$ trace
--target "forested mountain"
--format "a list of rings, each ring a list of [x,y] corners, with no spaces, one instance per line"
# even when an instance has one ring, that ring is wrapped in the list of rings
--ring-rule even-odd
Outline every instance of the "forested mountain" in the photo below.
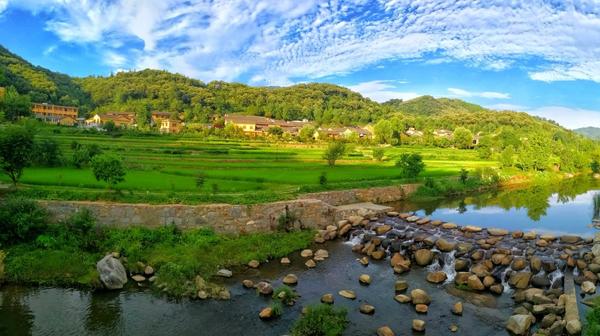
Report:
[[[28,95],[32,102],[45,102],[64,105],[74,106],[78,106],[85,111],[91,107],[91,101],[88,95],[74,79],[67,75],[54,72],[44,68],[33,65],[0,45],[0,87],[14,87],[18,93]]]
[[[600,128],[596,127],[585,127],[583,128],[575,129],[574,131],[580,134],[593,139],[596,139],[600,140]]]

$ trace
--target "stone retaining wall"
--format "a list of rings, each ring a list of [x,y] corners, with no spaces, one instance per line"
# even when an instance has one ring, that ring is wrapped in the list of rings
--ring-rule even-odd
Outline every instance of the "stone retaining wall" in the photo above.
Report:
[[[323,192],[306,194],[301,196],[301,199],[318,199],[332,205],[340,205],[367,202],[372,202],[377,204],[394,202],[406,199],[407,196],[415,192],[420,184],[406,184],[397,186],[381,187],[362,189],[355,189]]]
[[[311,194],[297,200],[251,205],[210,204],[204,205],[179,205],[173,204],[161,205],[71,201],[40,201],[39,203],[47,209],[53,221],[59,222],[63,221],[80,209],[87,208],[93,213],[99,225],[120,227],[135,226],[143,226],[153,228],[173,224],[183,229],[204,227],[211,228],[220,233],[238,234],[258,232],[267,232],[276,229],[279,217],[287,211],[295,215],[303,227],[321,229],[336,222],[338,218],[336,205],[363,202],[390,202],[403,199],[417,188],[412,185],[407,186],[349,190]],[[344,208],[344,216],[351,214]],[[356,209],[349,212],[358,211],[362,209]]]

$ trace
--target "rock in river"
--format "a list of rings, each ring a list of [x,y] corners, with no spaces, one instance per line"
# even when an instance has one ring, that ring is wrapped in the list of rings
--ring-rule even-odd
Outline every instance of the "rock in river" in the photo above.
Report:
[[[433,253],[431,250],[427,249],[420,249],[415,252],[415,260],[418,266],[424,266],[429,265],[432,261],[433,257]]]
[[[434,272],[428,273],[427,278],[426,276],[427,281],[433,283],[438,284],[444,282],[447,278],[447,274],[442,271],[438,271]]]
[[[369,275],[365,274],[361,274],[359,277],[359,282],[364,285],[369,285],[371,282],[371,277]]]
[[[392,331],[390,327],[386,326],[381,326],[383,327],[378,328],[377,332],[377,336],[395,336],[394,332]]]
[[[285,285],[296,285],[298,281],[298,279],[296,275],[294,274],[289,274],[285,276],[282,281]]]
[[[356,295],[354,291],[348,290],[340,290],[338,294],[343,297],[345,298],[354,300],[356,297]]]
[[[456,242],[446,240],[446,239],[441,238],[436,241],[436,246],[440,251],[445,252],[449,252],[455,249],[455,248],[457,244]]]
[[[521,314],[523,315],[514,315],[510,317],[506,325],[506,329],[516,335],[527,335],[531,326],[533,323],[533,318],[531,315],[527,315]]]
[[[327,293],[329,294],[324,294],[321,298],[321,302],[327,304],[333,304],[334,302],[334,298],[333,294]]]
[[[367,304],[362,304],[359,309],[361,313],[369,315],[373,314],[375,311],[375,307],[371,305]]]
[[[416,331],[421,332],[425,330],[425,321],[416,319],[415,318],[412,322],[412,329]]]
[[[413,304],[428,304],[432,301],[431,300],[430,296],[424,290],[420,289],[416,289],[412,291],[411,292],[411,300]]]
[[[96,267],[100,277],[101,281],[107,289],[121,289],[127,282],[127,275],[125,269],[119,260],[115,258],[111,255],[107,255],[97,263]]]
[[[220,269],[219,271],[218,269],[217,275],[222,277],[226,277],[228,278],[232,277],[233,274],[232,271],[225,269]]]
[[[596,291],[596,286],[590,281],[584,281],[581,285],[581,289],[583,293],[588,294],[594,294]]]
[[[271,284],[267,282],[263,281],[260,281],[256,286],[256,288],[259,294],[266,295],[270,295],[273,293],[273,289]]]
[[[456,315],[462,315],[463,311],[463,306],[462,302],[458,302],[454,304],[452,308],[452,313]]]

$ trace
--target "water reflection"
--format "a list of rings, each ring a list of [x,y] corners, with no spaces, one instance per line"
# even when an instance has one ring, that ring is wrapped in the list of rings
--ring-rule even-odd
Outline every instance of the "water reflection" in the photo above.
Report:
[[[108,292],[104,292],[93,295],[89,294],[89,302],[85,317],[85,328],[89,335],[112,335],[116,334],[120,325],[122,325],[122,317],[120,292],[116,291]]]
[[[24,298],[26,294],[32,292],[23,288],[13,288],[3,289],[0,293],[0,310],[2,313],[2,323],[0,323],[0,335],[30,335],[32,332],[34,317],[31,311],[25,302]]]
[[[527,188],[506,190],[484,193],[473,196],[413,203],[403,202],[395,205],[401,211],[417,211],[422,215],[432,216],[443,220],[454,221],[460,224],[467,224],[502,227],[509,229],[527,229],[556,234],[571,233],[587,235],[593,235],[595,230],[591,224],[600,221],[600,182],[586,177],[567,180],[559,184],[549,185],[538,185]]]

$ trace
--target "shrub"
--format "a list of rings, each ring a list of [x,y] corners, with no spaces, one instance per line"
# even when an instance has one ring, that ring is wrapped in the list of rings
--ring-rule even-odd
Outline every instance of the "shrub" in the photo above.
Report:
[[[269,307],[271,308],[273,317],[278,317],[282,315],[283,313],[283,306],[281,302],[279,301],[275,301],[271,303]]]
[[[600,307],[596,307],[592,309],[591,309],[587,315],[586,317],[587,319],[587,323],[585,328],[584,335],[595,336],[599,336],[600,334]]]
[[[318,305],[308,307],[306,314],[296,321],[291,331],[293,336],[338,336],[342,334],[348,324],[347,315],[347,310],[343,308],[339,309],[336,309],[329,305],[320,304]]]
[[[323,155],[323,159],[327,160],[329,166],[335,166],[336,161],[342,157],[345,154],[346,150],[346,146],[344,143],[335,141],[329,144],[325,151]]]
[[[465,184],[467,181],[469,172],[465,169],[463,167],[460,172],[459,178],[462,183]]]
[[[273,293],[272,298],[279,301],[283,304],[288,305],[293,305],[299,296],[298,293],[291,288],[285,285],[284,285],[275,289]]]
[[[200,172],[196,177],[195,183],[196,181],[196,187],[200,189],[201,188],[202,188],[205,182],[205,174],[202,172]]]
[[[319,184],[322,185],[326,185],[327,183],[327,176],[325,172],[322,172],[320,175],[319,180]]]
[[[411,154],[403,153],[400,157],[400,159],[396,162],[396,166],[400,168],[400,176],[406,178],[415,178],[424,170],[425,166],[422,160],[422,155],[415,153]]]
[[[0,206],[0,244],[24,242],[33,240],[39,233],[43,231],[47,224],[47,215],[45,211],[39,207],[37,203],[31,200],[18,197],[12,197],[5,200]]]
[[[15,186],[20,178],[24,169],[31,164],[31,158],[34,148],[34,133],[28,128],[20,126],[11,125],[0,129],[0,167],[9,177]]]
[[[382,161],[384,157],[385,153],[385,150],[382,148],[374,148],[372,152],[373,159],[377,161]]]
[[[295,223],[299,221],[299,220],[298,216],[293,212],[289,210],[287,206],[286,205],[285,212],[278,217],[278,221],[277,230],[282,232],[284,231],[288,232],[294,229]]]
[[[50,167],[54,167],[60,165],[62,160],[62,154],[58,145],[56,141],[48,139],[45,139],[35,144],[34,157],[35,164],[41,166]]]
[[[115,186],[119,183],[124,181],[125,171],[122,161],[120,158],[112,154],[101,154],[94,157],[91,162],[92,167],[92,171],[97,181],[105,181],[112,190]]]
[[[598,162],[597,160],[593,160],[590,166],[592,173],[597,174],[599,174],[600,172],[600,162]]]

